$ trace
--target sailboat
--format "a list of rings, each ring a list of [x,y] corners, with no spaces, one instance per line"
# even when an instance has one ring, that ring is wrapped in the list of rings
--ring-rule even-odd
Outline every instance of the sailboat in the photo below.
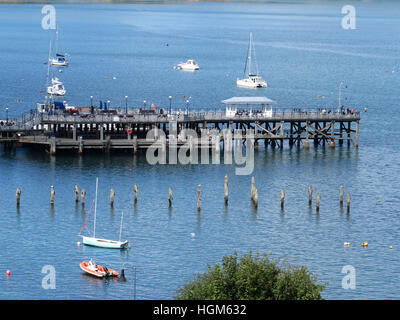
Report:
[[[53,96],[63,96],[66,94],[66,90],[63,83],[56,77],[53,77],[52,73],[53,75],[52,69],[50,69],[50,64],[49,62],[48,66],[46,82],[46,87],[47,93],[50,97],[50,100],[52,100]],[[49,52],[49,61],[51,62],[52,43],[50,39]],[[50,72],[52,76],[51,80],[51,84],[49,84]]]
[[[252,37],[252,33],[250,33],[248,52],[244,72],[244,78],[242,79],[237,79],[236,83],[238,87],[239,86],[249,88],[263,88],[267,87],[267,84],[258,73],[258,66],[256,61],[254,45],[253,44]],[[252,51],[254,51],[254,58],[256,66],[256,73],[253,73],[251,67],[252,69]]]
[[[50,64],[54,66],[68,66],[69,63],[64,54],[62,54],[58,53],[58,28],[56,31],[56,57],[50,59]]]
[[[98,178],[96,178],[96,190],[95,205],[94,220],[94,224],[93,237],[90,237],[79,234],[83,239],[83,244],[91,246],[106,248],[119,249],[123,249],[127,248],[128,244],[128,240],[122,241],[121,242],[122,228],[123,216],[123,212],[122,212],[120,228],[120,236],[118,241],[114,240],[110,240],[101,238],[96,238],[96,222],[97,204],[98,182]],[[86,220],[83,227],[82,228],[80,234],[84,228],[86,224],[87,218]],[[90,213],[89,211],[88,215],[88,217]]]

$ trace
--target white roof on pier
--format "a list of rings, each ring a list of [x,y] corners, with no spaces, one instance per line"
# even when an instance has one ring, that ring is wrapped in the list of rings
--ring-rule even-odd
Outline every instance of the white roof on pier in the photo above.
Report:
[[[221,102],[227,105],[259,105],[276,104],[276,102],[266,97],[234,97],[224,100]]]

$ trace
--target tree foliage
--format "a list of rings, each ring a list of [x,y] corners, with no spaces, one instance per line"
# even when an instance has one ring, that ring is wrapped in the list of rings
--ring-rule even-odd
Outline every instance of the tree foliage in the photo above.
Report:
[[[185,284],[182,288],[178,289],[175,299],[186,300],[302,300],[317,300],[322,299],[321,294],[326,285],[317,284],[317,277],[311,274],[306,267],[300,266],[293,266],[286,263],[280,263],[280,259],[273,259],[264,254],[261,258],[257,252],[254,256],[251,251],[239,259],[236,252],[232,255],[224,256],[221,264],[215,264],[212,268],[209,264],[207,271],[203,274],[196,274],[193,280]]]

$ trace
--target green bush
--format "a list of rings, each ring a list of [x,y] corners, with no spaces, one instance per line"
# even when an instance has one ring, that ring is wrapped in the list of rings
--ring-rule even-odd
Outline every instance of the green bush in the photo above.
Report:
[[[326,285],[317,284],[317,277],[311,274],[306,267],[302,267],[292,266],[275,259],[270,258],[265,253],[261,258],[257,252],[254,256],[251,251],[238,259],[237,253],[223,257],[222,265],[216,264],[214,267],[208,266],[208,270],[203,274],[196,274],[193,280],[178,290],[175,299],[184,300],[317,300],[322,299],[321,294]]]

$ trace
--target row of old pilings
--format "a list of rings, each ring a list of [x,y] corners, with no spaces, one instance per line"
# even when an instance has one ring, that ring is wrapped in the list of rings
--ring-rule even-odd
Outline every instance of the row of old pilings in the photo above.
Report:
[[[251,194],[250,198],[253,206],[256,208],[258,207],[258,190],[255,184],[254,175],[251,179]],[[75,198],[75,202],[78,203],[80,194],[82,206],[85,205],[86,190],[82,188],[80,192],[78,185],[75,185],[74,190]],[[229,197],[228,176],[225,175],[224,182],[224,202],[227,207],[228,204]],[[197,190],[197,210],[201,211],[201,186],[199,183]],[[313,196],[313,191],[312,186],[308,186],[308,203],[310,208],[312,206]],[[343,186],[340,186],[339,191],[339,199],[340,207],[343,208],[344,196],[344,190]],[[315,199],[316,205],[315,210],[319,214],[321,197],[320,193],[317,193]],[[53,207],[55,200],[55,191],[54,186],[51,186],[50,193],[50,203]],[[17,188],[16,193],[16,203],[19,208],[22,193],[21,188]],[[281,209],[284,210],[285,196],[285,190],[282,188],[280,195]],[[168,193],[168,197],[169,207],[172,207],[173,195],[172,188],[169,186]],[[110,206],[113,207],[115,198],[115,192],[112,187],[110,190]],[[133,188],[134,194],[134,203],[136,204],[138,200],[138,186],[136,183]],[[347,213],[350,213],[350,205],[351,197],[349,193],[346,196]]]

